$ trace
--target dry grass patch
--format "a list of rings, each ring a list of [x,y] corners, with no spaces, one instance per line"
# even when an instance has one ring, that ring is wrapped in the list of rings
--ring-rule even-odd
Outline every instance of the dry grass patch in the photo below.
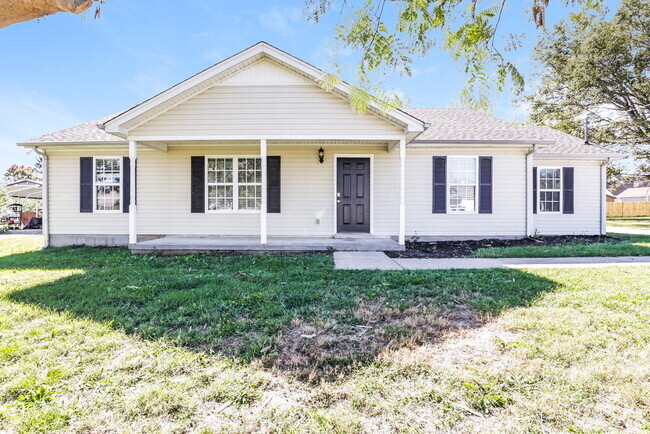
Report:
[[[382,298],[370,300],[357,299],[355,309],[351,312],[354,322],[342,324],[334,320],[313,324],[300,319],[295,319],[288,328],[282,331],[277,340],[274,366],[295,376],[309,381],[342,379],[361,366],[375,360],[384,360],[384,353],[392,353],[406,349],[420,348],[424,345],[439,345],[447,336],[455,334],[462,330],[480,327],[484,324],[484,319],[474,310],[466,306],[459,306],[454,308],[429,306],[426,300],[414,301],[414,306],[403,309],[392,306]]]

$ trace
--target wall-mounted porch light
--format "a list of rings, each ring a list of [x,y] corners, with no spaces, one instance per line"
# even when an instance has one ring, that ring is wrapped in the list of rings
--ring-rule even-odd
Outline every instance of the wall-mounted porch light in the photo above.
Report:
[[[323,148],[321,147],[318,151],[318,160],[321,165],[324,161],[325,152]]]

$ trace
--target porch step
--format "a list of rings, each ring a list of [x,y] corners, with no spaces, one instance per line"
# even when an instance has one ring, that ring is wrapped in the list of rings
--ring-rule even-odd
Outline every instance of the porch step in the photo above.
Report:
[[[334,235],[333,239],[374,239],[374,236],[366,232],[342,232]]]

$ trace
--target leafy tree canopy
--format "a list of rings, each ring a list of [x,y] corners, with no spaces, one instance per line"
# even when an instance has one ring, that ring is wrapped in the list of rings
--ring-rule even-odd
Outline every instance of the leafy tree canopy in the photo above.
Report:
[[[650,3],[645,0],[623,0],[615,14],[608,18],[607,11],[594,11],[571,15],[569,19],[559,23],[543,37],[535,48],[534,59],[541,67],[540,84],[535,92],[525,98],[532,105],[530,118],[534,123],[547,125],[571,134],[581,136],[584,116],[588,116],[592,126],[589,137],[592,143],[623,145],[634,151],[641,164],[641,171],[650,177]]]
[[[522,91],[525,79],[506,54],[521,45],[518,35],[499,35],[498,31],[504,9],[509,3],[519,7],[531,8],[531,19],[538,28],[545,25],[545,12],[550,0],[529,0],[522,2],[510,0],[439,0],[344,0],[334,3],[333,0],[306,0],[311,19],[318,21],[327,13],[339,13],[335,32],[334,53],[352,49],[361,53],[357,68],[356,94],[352,94],[354,106],[362,111],[371,92],[393,105],[400,105],[399,99],[383,94],[384,83],[382,77],[388,72],[396,71],[401,74],[410,75],[413,58],[426,56],[433,48],[446,50],[454,59],[461,62],[469,79],[460,99],[463,103],[472,107],[486,109],[489,105],[488,95],[492,90],[501,91],[510,79],[516,91]],[[580,4],[586,9],[598,9],[601,0],[555,0],[566,5]],[[331,86],[339,79],[333,74],[324,80],[325,87]],[[335,61],[336,74],[341,75],[339,62]],[[335,4],[341,9],[332,11]]]
[[[39,176],[37,170],[31,167],[22,165],[12,164],[6,171],[3,177],[4,181],[8,183],[16,182],[22,180],[38,180]]]

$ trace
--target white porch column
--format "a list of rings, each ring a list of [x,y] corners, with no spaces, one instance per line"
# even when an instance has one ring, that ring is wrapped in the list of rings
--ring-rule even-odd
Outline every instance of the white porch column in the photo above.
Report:
[[[531,151],[526,154],[526,224],[526,236],[532,236],[534,233],[534,218],[533,209],[534,205],[533,198],[533,159],[534,147]]]
[[[399,234],[398,241],[400,245],[405,245],[405,167],[406,149],[405,138],[400,139],[399,148],[400,174],[400,192],[399,215]]]
[[[601,164],[601,190],[600,188],[601,196],[600,208],[601,214],[600,218],[601,224],[601,234],[606,236],[607,230],[606,226],[607,208],[606,200],[607,186],[607,174],[606,170],[608,161],[606,161]]]
[[[129,244],[133,244],[137,243],[137,223],[136,186],[137,146],[137,142],[132,140],[129,143],[130,174],[130,192],[129,215]]]
[[[266,139],[261,139],[260,144],[261,166],[262,183],[261,187],[262,191],[261,196],[260,225],[260,241],[262,245],[267,244],[267,143]]]

